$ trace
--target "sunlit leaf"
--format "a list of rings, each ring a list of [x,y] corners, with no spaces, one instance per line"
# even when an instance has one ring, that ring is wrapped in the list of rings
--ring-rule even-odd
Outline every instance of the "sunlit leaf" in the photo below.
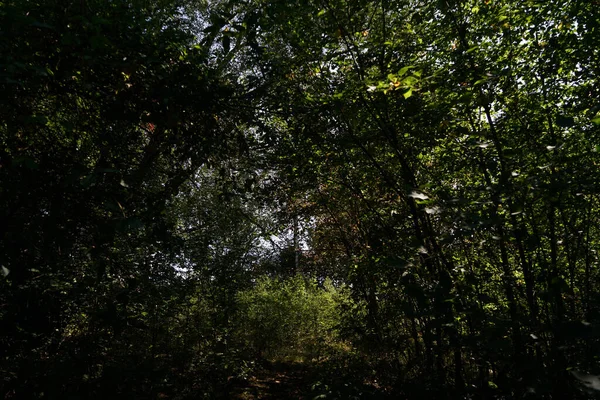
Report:
[[[402,68],[401,68],[398,73],[399,76],[404,76],[408,71],[410,69],[414,68],[414,66],[406,66]]]
[[[421,200],[425,200],[430,199],[428,198],[430,197],[423,193],[415,191],[412,191],[408,196],[413,198]]]

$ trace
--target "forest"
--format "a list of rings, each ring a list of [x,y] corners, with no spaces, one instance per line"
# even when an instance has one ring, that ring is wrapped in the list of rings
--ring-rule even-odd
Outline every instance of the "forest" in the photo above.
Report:
[[[9,0],[0,2],[0,398],[12,399],[600,399],[600,4],[599,0]]]

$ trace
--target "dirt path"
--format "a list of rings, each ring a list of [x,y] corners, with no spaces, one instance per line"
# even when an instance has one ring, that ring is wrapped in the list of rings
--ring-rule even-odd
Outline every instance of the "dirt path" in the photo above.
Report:
[[[300,364],[282,363],[272,363],[267,365],[262,369],[253,377],[249,379],[246,386],[238,389],[232,398],[242,400],[267,399],[309,399],[311,382],[309,378],[310,374],[304,365]]]
[[[393,399],[376,385],[363,382],[358,383],[343,374],[326,373],[321,366],[314,366],[297,363],[268,363],[243,385],[230,392],[232,399],[245,400],[265,399],[270,400],[280,399],[301,400],[311,400],[319,397],[338,400],[347,399]]]

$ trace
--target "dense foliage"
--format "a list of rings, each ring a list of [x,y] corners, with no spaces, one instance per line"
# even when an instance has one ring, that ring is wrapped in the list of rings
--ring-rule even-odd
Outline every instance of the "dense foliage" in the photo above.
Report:
[[[597,1],[356,0],[68,1],[0,1],[0,360],[0,396],[7,398],[254,398],[241,390],[272,363],[299,363],[312,372],[301,382],[319,398],[405,397],[410,398],[591,398],[600,386],[600,296],[599,292],[600,142],[600,19]]]
[[[343,289],[338,289],[329,281],[325,281],[323,287],[319,287],[316,282],[307,280],[299,275],[285,280],[263,278],[252,288],[238,293],[239,309],[237,319],[240,326],[238,332],[247,343],[242,347],[258,352],[260,356],[267,356],[271,358],[282,358],[319,359],[335,351],[334,344],[343,345],[339,330],[341,325],[340,308],[351,301]]]

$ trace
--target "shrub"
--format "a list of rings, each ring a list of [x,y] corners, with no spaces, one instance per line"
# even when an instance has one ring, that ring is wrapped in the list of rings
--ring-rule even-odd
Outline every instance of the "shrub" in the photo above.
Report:
[[[244,341],[246,346],[261,357],[279,359],[304,360],[321,359],[337,349],[342,349],[344,344],[338,330],[341,321],[340,308],[341,303],[350,301],[348,292],[345,287],[337,287],[328,279],[319,285],[315,279],[309,279],[301,275],[286,279],[261,277],[253,288],[239,293],[237,297],[239,314],[237,332],[238,340]]]

